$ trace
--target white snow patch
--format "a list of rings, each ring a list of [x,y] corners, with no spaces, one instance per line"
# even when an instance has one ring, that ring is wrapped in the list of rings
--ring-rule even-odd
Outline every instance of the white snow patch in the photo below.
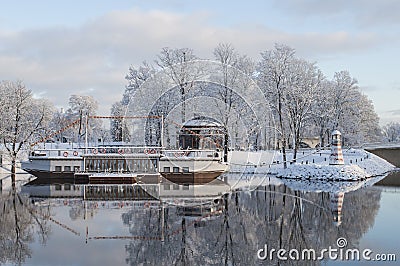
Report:
[[[351,149],[343,151],[345,165],[329,165],[330,150],[324,150],[320,151],[312,150],[299,151],[297,163],[289,163],[292,159],[292,153],[287,153],[287,169],[283,169],[282,158],[282,154],[277,152],[271,161],[272,152],[268,152],[269,156],[264,156],[268,153],[261,155],[258,151],[254,156],[251,152],[241,153],[236,152],[232,155],[231,168],[236,172],[249,172],[249,170],[257,174],[272,174],[280,178],[304,179],[323,180],[351,181],[362,180],[384,174],[395,169],[394,166],[385,160],[373,154],[361,149]],[[272,161],[280,163],[271,165]]]

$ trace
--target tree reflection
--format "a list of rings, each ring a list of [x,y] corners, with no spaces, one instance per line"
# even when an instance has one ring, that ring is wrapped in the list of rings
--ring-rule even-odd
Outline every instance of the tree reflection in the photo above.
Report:
[[[3,263],[9,262],[17,264],[21,264],[25,262],[26,258],[30,258],[32,254],[29,244],[34,241],[36,232],[41,244],[45,244],[50,232],[50,227],[47,222],[46,218],[49,214],[49,209],[39,208],[35,206],[30,202],[29,198],[21,195],[16,190],[15,185],[13,185],[11,190],[1,194],[0,199],[0,241],[1,245],[0,254],[0,262]]]
[[[161,236],[165,232],[165,237],[158,239],[143,239],[132,241],[125,247],[128,255],[127,263],[131,265],[141,264],[174,265],[222,265],[247,265],[264,264],[287,265],[319,265],[320,261],[280,261],[276,258],[272,261],[259,261],[256,255],[258,250],[266,244],[270,248],[289,250],[295,248],[299,250],[312,248],[319,252],[322,248],[336,247],[336,240],[340,237],[345,237],[349,243],[348,248],[356,247],[363,234],[372,226],[379,207],[380,191],[372,188],[366,188],[347,193],[341,209],[341,223],[337,224],[337,209],[331,205],[333,195],[326,192],[312,192],[294,191],[283,185],[277,186],[269,185],[250,192],[237,192],[223,196],[221,203],[223,208],[221,213],[208,220],[200,226],[195,226],[190,217],[184,216],[178,212],[176,207],[169,207],[164,210],[132,210],[122,216],[124,224],[130,225],[130,232],[134,235],[153,235]],[[207,211],[202,216],[207,217]]]

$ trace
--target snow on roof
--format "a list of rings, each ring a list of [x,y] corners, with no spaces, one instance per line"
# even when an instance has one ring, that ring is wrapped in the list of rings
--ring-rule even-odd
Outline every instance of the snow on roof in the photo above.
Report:
[[[183,127],[222,127],[224,126],[215,119],[207,117],[201,116],[199,116],[187,121],[187,122],[184,123]]]

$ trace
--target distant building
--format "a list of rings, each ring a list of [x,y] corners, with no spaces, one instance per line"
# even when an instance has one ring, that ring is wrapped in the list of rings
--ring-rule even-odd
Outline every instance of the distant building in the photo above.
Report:
[[[320,138],[318,137],[303,137],[302,139],[301,137],[300,146],[302,148],[317,148],[319,146],[320,142]]]

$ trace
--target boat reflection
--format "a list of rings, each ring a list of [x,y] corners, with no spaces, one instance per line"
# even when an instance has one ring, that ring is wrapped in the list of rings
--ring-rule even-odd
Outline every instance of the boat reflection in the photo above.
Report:
[[[159,200],[169,204],[188,205],[200,198],[202,202],[215,199],[230,191],[230,185],[218,179],[203,185],[184,184],[180,185],[163,178],[158,182],[142,182],[130,184],[120,183],[107,184],[101,183],[76,183],[76,179],[69,179],[65,178],[59,179],[42,179],[38,178],[22,186],[21,191],[23,194],[27,194],[31,197],[42,198],[81,198],[85,200]]]

